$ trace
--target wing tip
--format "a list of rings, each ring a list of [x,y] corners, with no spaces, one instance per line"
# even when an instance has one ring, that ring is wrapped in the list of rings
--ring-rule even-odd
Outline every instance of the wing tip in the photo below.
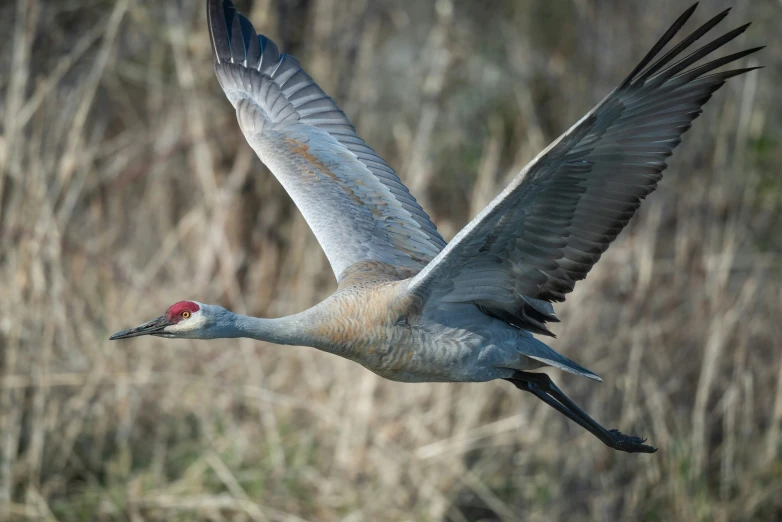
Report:
[[[280,52],[275,42],[263,35],[259,35],[250,21],[240,12],[236,8],[231,0],[207,0],[207,21],[213,53],[216,64],[229,63],[240,65],[247,68],[252,68],[264,73],[273,74],[285,55]]]
[[[692,15],[698,5],[698,1],[681,14],[622,83],[620,89],[631,84],[643,83],[655,73],[664,67],[673,68],[679,63],[687,61],[693,56],[705,51],[704,55],[709,53],[745,32],[752,22],[746,23],[732,30],[673,65],[669,65],[672,60],[690,45],[717,25],[728,15],[732,8],[731,6],[721,11],[699,27],[667,53],[652,63],[660,52],[674,39]],[[663,75],[663,73],[658,73],[654,77]]]
[[[207,0],[206,6],[207,10],[207,21],[213,53],[216,63],[231,60],[231,55],[230,38],[228,30],[228,25],[226,21],[226,13],[230,10],[236,11],[231,0]]]

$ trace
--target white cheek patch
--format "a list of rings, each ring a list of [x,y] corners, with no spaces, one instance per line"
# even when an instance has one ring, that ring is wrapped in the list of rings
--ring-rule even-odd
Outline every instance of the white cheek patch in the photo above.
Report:
[[[177,324],[166,327],[164,331],[165,333],[180,334],[185,334],[190,332],[197,331],[204,327],[206,323],[206,319],[200,310],[191,314],[190,318],[180,320]]]

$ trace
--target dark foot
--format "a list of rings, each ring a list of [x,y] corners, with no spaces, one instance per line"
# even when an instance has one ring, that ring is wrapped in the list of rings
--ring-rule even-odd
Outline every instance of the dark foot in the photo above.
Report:
[[[531,393],[561,413],[587,430],[594,435],[607,446],[614,449],[630,453],[655,453],[657,449],[644,443],[646,439],[625,435],[617,430],[607,430],[589,416],[566,396],[551,380],[545,373],[533,373],[517,371],[512,377],[506,379],[514,384],[517,388]]]
[[[654,453],[658,449],[644,443],[647,439],[638,437],[625,435],[615,429],[607,430],[614,442],[613,448],[630,453]]]

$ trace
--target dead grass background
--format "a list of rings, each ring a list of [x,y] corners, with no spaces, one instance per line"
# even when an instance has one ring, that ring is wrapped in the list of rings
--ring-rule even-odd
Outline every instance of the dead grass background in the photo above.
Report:
[[[756,24],[729,49],[769,44],[755,60],[768,68],[733,80],[717,94],[675,155],[664,181],[584,283],[559,307],[556,348],[604,377],[603,385],[557,372],[556,381],[603,424],[644,435],[661,450],[653,456],[617,454],[543,404],[505,384],[408,384],[389,383],[350,362],[309,349],[271,346],[245,340],[196,342],[147,339],[108,343],[108,334],[158,315],[171,303],[186,298],[218,303],[240,312],[274,316],[296,312],[317,302],[336,287],[325,258],[296,208],[246,144],[214,77],[202,1],[8,0],[0,4],[0,432],[0,520],[253,520],[264,521],[769,520],[782,518],[782,296],[782,206],[779,1],[738,0],[722,32],[751,19]],[[365,139],[398,170],[448,239],[525,164],[620,81],[683,9],[681,2],[567,1],[257,0],[238,3],[258,28],[295,55],[350,116]],[[720,0],[705,0],[694,18],[698,24],[730,4]]]

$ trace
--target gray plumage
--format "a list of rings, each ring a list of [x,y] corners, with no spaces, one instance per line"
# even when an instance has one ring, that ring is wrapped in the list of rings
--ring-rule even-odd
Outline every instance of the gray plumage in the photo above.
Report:
[[[256,32],[247,19],[235,10],[230,2],[209,2],[207,9],[217,77],[230,102],[235,106],[240,126],[248,142],[281,182],[300,210],[322,246],[338,279],[349,265],[361,260],[379,260],[393,265],[420,269],[444,247],[445,243],[432,222],[392,169],[360,138],[346,116],[301,67],[296,58],[280,53],[273,42]]]
[[[675,63],[676,56],[727,15],[727,10],[717,15],[671,51],[644,69],[693,12],[695,6],[686,11],[622,84],[522,170],[509,186],[457,235],[449,245],[411,281],[410,290],[433,302],[474,302],[486,312],[531,331],[548,334],[545,323],[556,320],[550,302],[561,301],[585,276],[632,217],[643,199],[655,189],[670,156],[706,102],[727,79],[755,68],[739,69],[706,75],[716,68],[761,49],[748,49],[686,71],[694,62],[742,33],[749,24],[730,32]]]
[[[279,343],[307,345],[354,360],[385,378],[406,382],[507,380],[549,404],[597,436],[610,447],[630,452],[654,452],[640,439],[604,429],[567,398],[546,375],[528,372],[546,365],[597,380],[601,378],[535,339],[531,333],[551,335],[546,323],[557,321],[552,303],[564,300],[630,220],[644,198],[656,188],[669,157],[713,93],[729,79],[754,68],[713,71],[761,49],[753,48],[697,65],[700,60],[745,31],[748,23],[681,57],[685,51],[727,16],[727,9],[659,56],[695,10],[695,5],[685,12],[622,83],[569,130],[542,152],[474,219],[446,246],[433,223],[389,166],[358,135],[346,116],[290,55],[281,54],[274,43],[262,35],[226,0],[207,0],[207,10],[217,78],[236,111],[238,122],[249,144],[290,194],[323,247],[339,284],[338,292],[309,310],[277,320],[239,316],[219,307],[188,301],[177,303],[159,318],[111,337],[117,339],[147,334],[191,338],[247,337]]]

